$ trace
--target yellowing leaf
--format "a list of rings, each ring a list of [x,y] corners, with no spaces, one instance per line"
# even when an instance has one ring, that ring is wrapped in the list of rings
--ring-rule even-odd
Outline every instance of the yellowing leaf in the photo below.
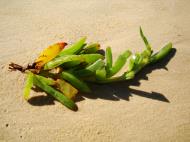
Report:
[[[56,85],[59,90],[66,96],[71,99],[73,99],[76,95],[78,92],[79,91],[70,84],[63,80],[59,79],[56,81]]]
[[[62,49],[68,44],[64,42],[60,42],[62,43],[57,43],[50,46],[42,51],[39,56],[35,61],[35,68],[37,69],[41,69],[42,66],[57,56]]]

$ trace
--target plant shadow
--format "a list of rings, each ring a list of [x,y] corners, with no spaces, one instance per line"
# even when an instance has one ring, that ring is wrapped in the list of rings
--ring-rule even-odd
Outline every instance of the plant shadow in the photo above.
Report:
[[[172,50],[169,54],[169,55],[159,62],[153,65],[149,65],[137,74],[133,80],[126,81],[114,83],[106,84],[93,84],[91,83],[89,84],[92,90],[92,93],[88,94],[83,93],[79,93],[77,96],[74,101],[77,102],[85,100],[85,98],[96,99],[98,98],[108,100],[114,101],[118,101],[121,99],[128,101],[129,101],[131,96],[136,95],[150,99],[169,103],[170,101],[161,93],[156,92],[152,91],[153,92],[147,92],[135,89],[130,88],[130,86],[140,86],[140,80],[148,80],[148,76],[147,75],[151,73],[153,70],[164,69],[168,71],[167,67],[166,67],[169,62],[175,55],[177,50],[173,47]],[[39,96],[33,97],[27,101],[32,105],[37,106],[50,105],[54,105],[55,103],[54,104],[55,99],[52,96],[49,95],[45,96]],[[33,90],[37,92],[42,91],[38,88],[33,88]]]
[[[31,97],[28,101],[28,103],[29,103],[34,106],[39,106],[50,105],[54,105],[55,104],[54,100],[55,100],[51,95],[47,94],[46,96],[43,95]]]

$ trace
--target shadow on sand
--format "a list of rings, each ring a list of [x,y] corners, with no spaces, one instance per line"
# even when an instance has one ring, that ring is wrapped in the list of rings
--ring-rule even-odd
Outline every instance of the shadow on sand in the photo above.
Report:
[[[155,100],[169,103],[170,101],[161,93],[156,92],[152,91],[153,92],[147,92],[130,88],[130,86],[140,86],[140,80],[148,80],[148,76],[147,75],[153,71],[159,69],[163,69],[168,70],[167,67],[166,67],[170,60],[174,57],[176,53],[176,49],[174,48],[173,48],[169,55],[161,61],[153,65],[150,65],[146,67],[136,75],[136,77],[132,80],[114,83],[108,84],[100,84],[102,85],[96,84],[90,84],[90,86],[92,90],[93,93],[89,94],[79,94],[75,100],[75,102],[78,102],[84,100],[85,98],[96,99],[98,98],[108,100],[114,101],[118,101],[121,99],[129,101],[130,96],[134,95],[138,95],[139,96],[144,97]],[[39,96],[33,97],[28,101],[31,105],[38,106],[49,105],[53,105],[55,100],[54,99],[54,98],[49,95],[45,96]],[[34,91],[37,91],[39,89],[34,89]]]

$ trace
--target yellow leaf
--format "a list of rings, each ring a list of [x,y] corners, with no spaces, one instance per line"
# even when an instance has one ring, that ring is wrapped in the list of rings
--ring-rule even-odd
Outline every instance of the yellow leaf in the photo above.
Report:
[[[62,49],[68,44],[64,42],[60,42],[62,43],[57,43],[50,46],[42,51],[39,56],[35,61],[35,68],[40,70],[42,66],[57,56]]]
[[[73,99],[75,97],[78,92],[79,91],[70,84],[63,80],[59,79],[57,80],[56,81],[56,85],[59,90],[66,96],[71,99]]]

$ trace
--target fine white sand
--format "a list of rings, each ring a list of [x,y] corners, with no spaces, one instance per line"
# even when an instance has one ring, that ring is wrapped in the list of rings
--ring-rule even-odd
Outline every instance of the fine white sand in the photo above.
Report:
[[[111,142],[123,142],[130,141],[145,142],[149,141],[166,142],[186,142],[190,141],[190,76],[190,14],[190,0],[127,0],[103,0],[99,1],[95,0],[32,0],[0,0],[0,141],[23,141],[30,142],[38,141],[85,142],[83,141],[92,142],[100,141]],[[134,86],[129,83],[122,83],[111,86],[102,86],[96,87],[95,95],[87,96],[82,100],[77,102],[79,109],[76,113],[69,110],[55,100],[53,105],[51,99],[42,98],[36,102],[30,104],[23,99],[22,94],[24,84],[25,76],[19,72],[8,72],[8,65],[11,61],[22,65],[26,65],[34,60],[42,49],[55,42],[64,41],[71,43],[83,36],[87,36],[89,41],[99,42],[104,49],[108,45],[112,46],[114,57],[118,56],[121,52],[127,49],[134,51],[143,51],[144,45],[139,35],[139,28],[140,24],[143,28],[144,32],[150,41],[155,51],[161,48],[165,44],[170,41],[172,42],[177,51],[175,55],[166,66],[168,71],[163,68],[151,70],[154,68],[163,67],[166,62],[147,69],[140,76],[140,86]],[[31,95],[35,96],[46,95],[45,93],[40,93],[32,92]],[[143,79],[143,74],[147,74],[148,79]]]

